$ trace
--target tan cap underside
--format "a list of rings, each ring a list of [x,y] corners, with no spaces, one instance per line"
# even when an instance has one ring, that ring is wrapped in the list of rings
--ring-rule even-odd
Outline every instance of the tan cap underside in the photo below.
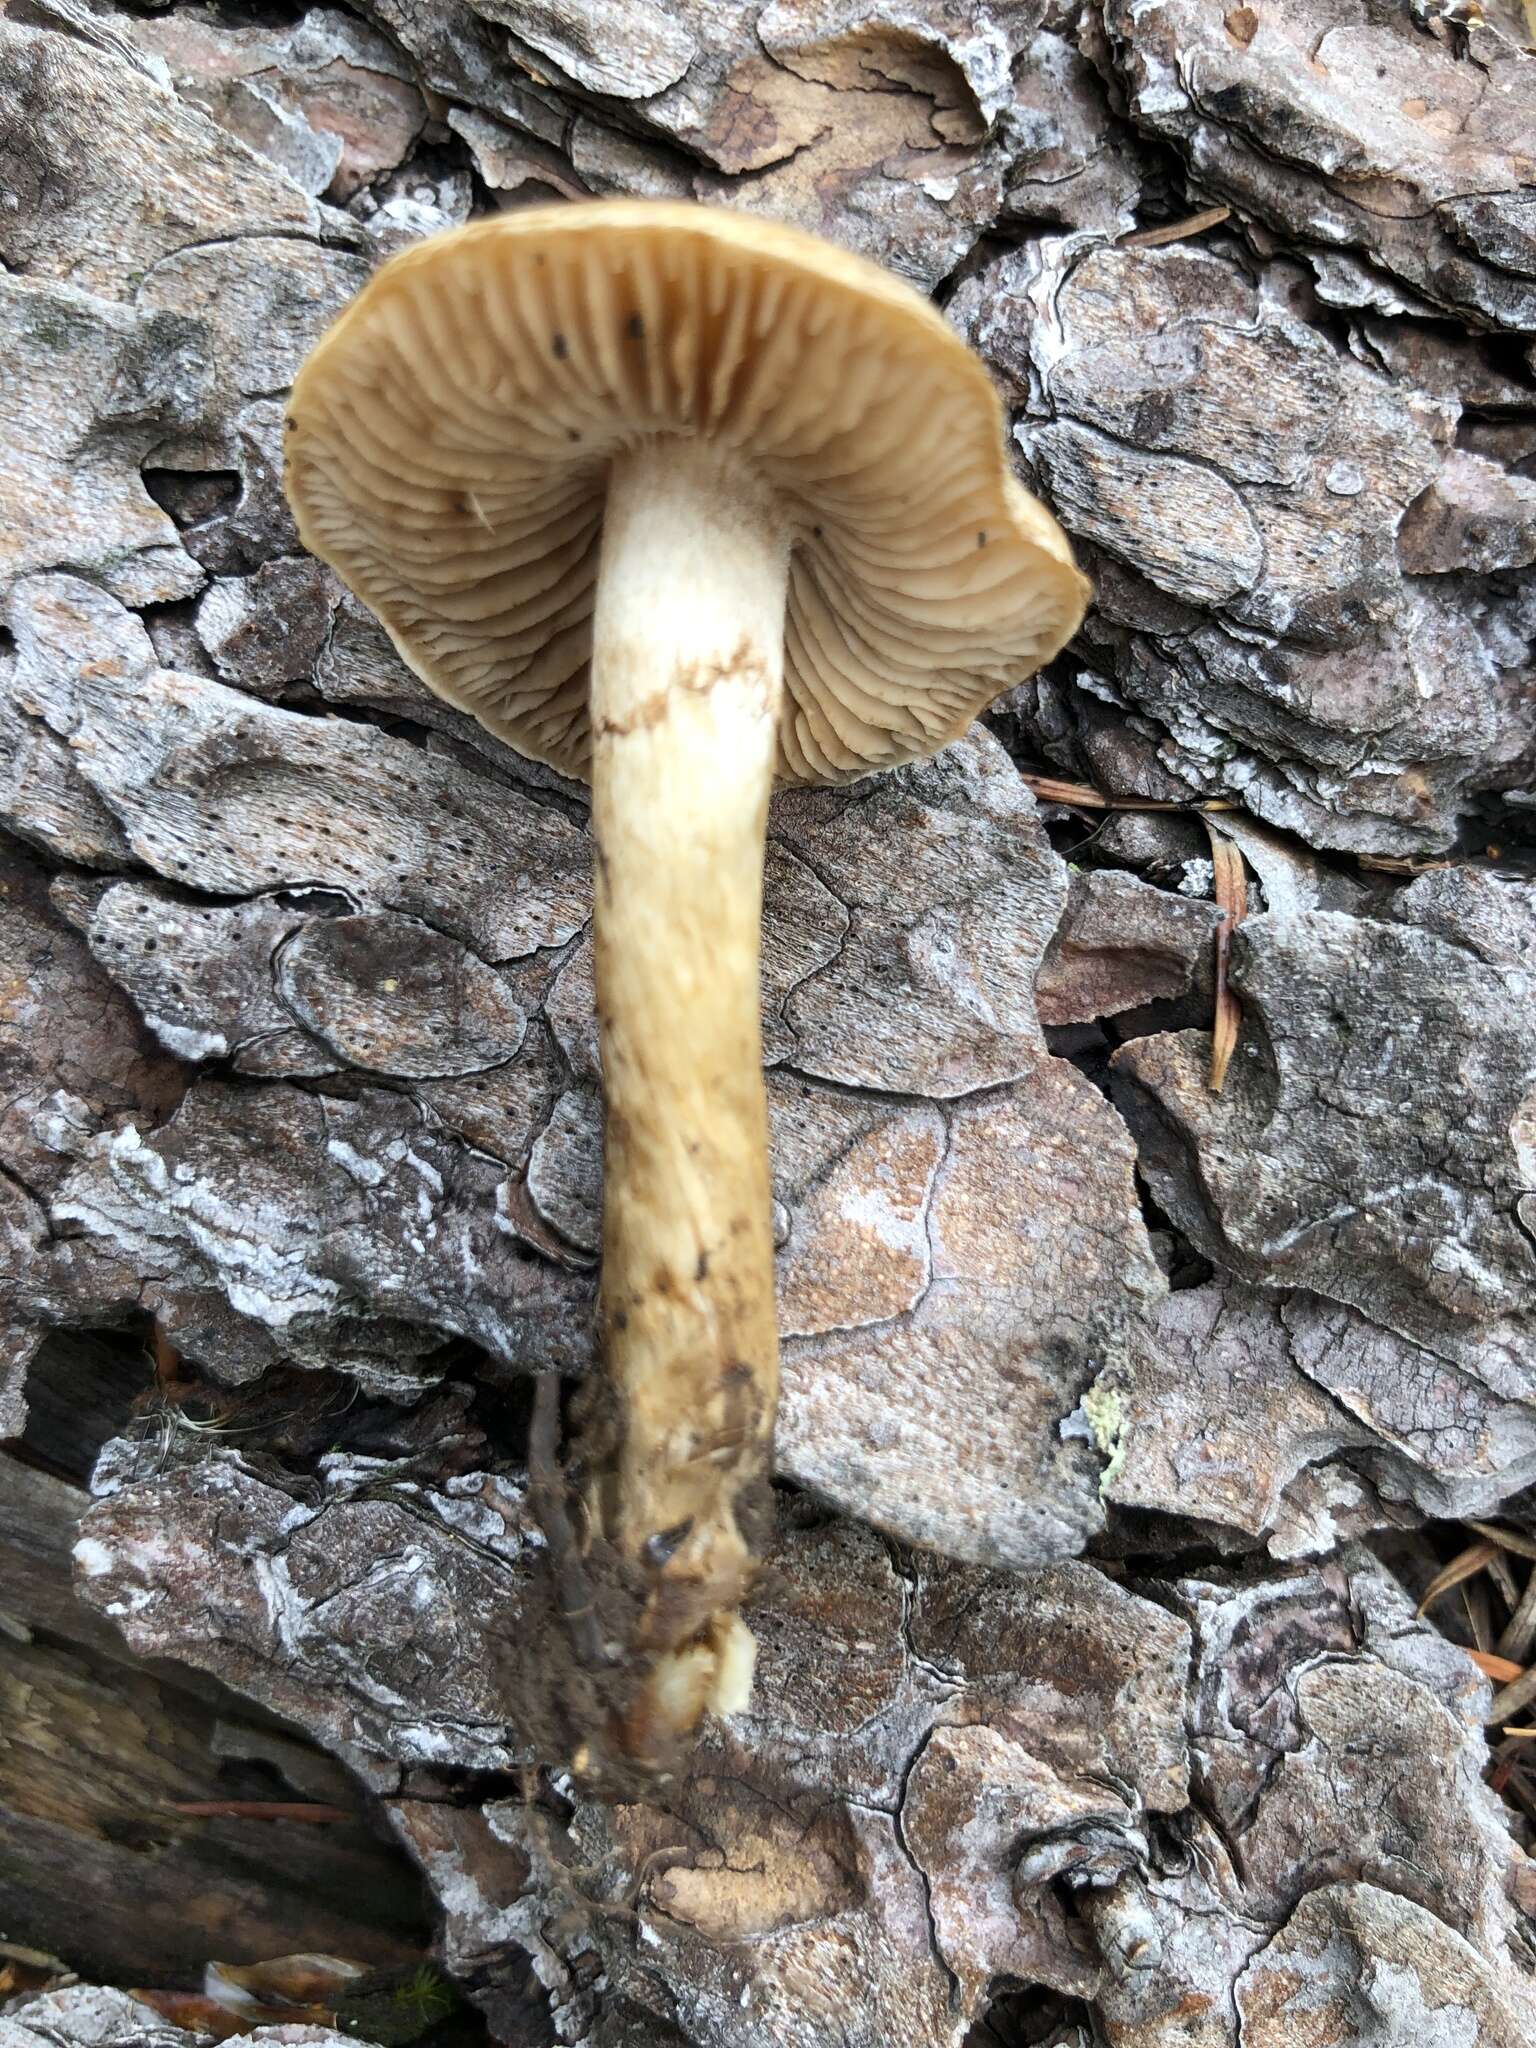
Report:
[[[872,265],[795,230],[717,208],[603,200],[505,215],[435,239],[393,258],[341,316],[305,365],[290,400],[287,486],[304,540],[380,618],[414,672],[519,750],[581,777],[588,764],[587,665],[608,466],[615,454],[651,436],[707,437],[779,492],[795,539],[785,627],[786,693],[778,770],[786,780],[839,781],[932,752],[1066,643],[1088,595],[1059,527],[1008,472],[999,404],[980,365],[925,299]]]

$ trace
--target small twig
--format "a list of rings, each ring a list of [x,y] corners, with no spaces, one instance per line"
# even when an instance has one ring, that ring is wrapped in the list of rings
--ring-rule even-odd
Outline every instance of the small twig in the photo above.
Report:
[[[1223,223],[1230,218],[1232,209],[1226,205],[1214,205],[1174,223],[1135,232],[1120,239],[1116,245],[1121,248],[1154,248],[1194,236]]]

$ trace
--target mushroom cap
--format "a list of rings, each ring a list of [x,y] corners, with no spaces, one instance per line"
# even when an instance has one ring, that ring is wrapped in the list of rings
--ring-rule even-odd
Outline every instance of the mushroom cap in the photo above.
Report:
[[[981,709],[1056,653],[1078,627],[1089,593],[1058,524],[1009,472],[1000,403],[981,364],[922,295],[872,264],[800,231],[735,211],[680,203],[602,200],[504,214],[428,240],[388,261],[328,330],[301,370],[289,402],[286,485],[303,540],[382,621],[403,659],[428,686],[524,754],[582,778],[589,765],[588,669],[607,476],[612,458],[650,437],[707,437],[768,481],[779,494],[792,532],[778,772],[786,781],[838,782],[931,753],[961,732]]]

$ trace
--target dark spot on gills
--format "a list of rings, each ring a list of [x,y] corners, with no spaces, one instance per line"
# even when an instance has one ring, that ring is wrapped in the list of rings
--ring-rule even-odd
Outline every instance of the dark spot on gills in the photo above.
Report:
[[[642,317],[637,311],[629,316],[625,330],[627,338],[633,341],[643,340],[645,331]]]
[[[561,333],[556,332],[553,336],[551,346],[554,357],[558,360],[563,360],[567,358],[569,352],[566,337]]]
[[[977,536],[977,544],[979,548],[984,548],[987,543],[988,536],[985,531],[980,531]]]
[[[698,1256],[695,1272],[696,1281],[703,1282],[707,1277],[709,1269],[709,1255],[707,1251],[701,1250]]]

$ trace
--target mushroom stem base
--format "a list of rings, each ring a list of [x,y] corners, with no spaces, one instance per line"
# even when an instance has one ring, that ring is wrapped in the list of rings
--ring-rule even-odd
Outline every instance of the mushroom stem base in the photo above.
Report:
[[[759,969],[764,845],[781,698],[788,538],[769,491],[700,442],[651,443],[620,459],[612,473],[595,615],[591,695],[597,1009],[605,1091],[605,1192],[601,1307],[609,1430],[589,1486],[590,1517],[639,1594],[641,1681],[619,1737],[637,1757],[692,1729],[707,1706],[725,1712],[746,1703],[752,1641],[735,1612],[750,1584],[765,1522],[778,1367],[765,1100],[761,1064]]]

